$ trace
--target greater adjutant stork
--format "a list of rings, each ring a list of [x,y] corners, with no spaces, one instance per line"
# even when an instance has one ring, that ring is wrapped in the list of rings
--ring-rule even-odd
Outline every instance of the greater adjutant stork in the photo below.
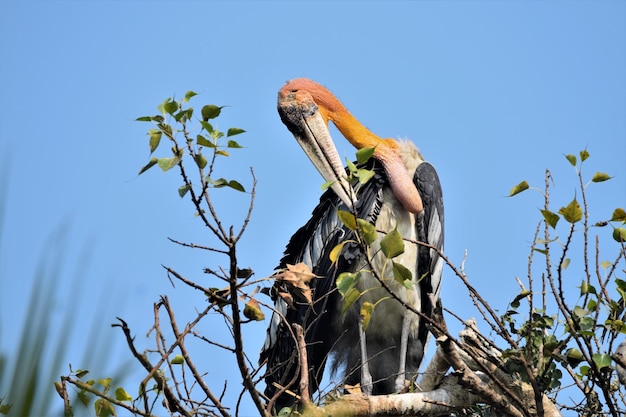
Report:
[[[425,161],[413,143],[380,138],[366,128],[324,87],[310,80],[302,78],[289,81],[278,92],[278,111],[281,118],[323,177],[333,185],[322,196],[309,221],[294,234],[287,246],[279,268],[304,262],[317,277],[309,282],[312,293],[312,302],[288,302],[279,295],[281,283],[277,282],[273,293],[275,308],[260,357],[260,363],[266,362],[266,395],[271,398],[285,387],[297,394],[299,387],[300,364],[291,326],[294,322],[304,327],[311,394],[317,390],[328,359],[334,371],[343,371],[347,385],[359,383],[365,393],[384,394],[398,392],[405,387],[405,379],[414,379],[423,357],[428,334],[424,318],[407,309],[402,302],[429,317],[432,312],[433,302],[439,298],[443,262],[436,250],[415,243],[421,241],[443,250],[443,206],[441,186],[435,169]],[[371,180],[352,189],[328,129],[328,121],[333,122],[346,139],[357,148],[374,148],[373,157],[367,167],[376,173]],[[411,285],[403,285],[392,277],[388,266],[382,274],[386,258],[380,248],[380,240],[395,228],[404,237],[404,252],[392,260],[410,269],[412,276]],[[355,232],[343,224],[337,215],[338,210],[350,211],[375,226],[379,236],[370,246],[370,261],[363,246],[355,242]],[[362,296],[344,312],[343,301],[336,288],[336,279],[340,273],[362,271],[356,286]],[[360,309],[364,302],[377,303],[366,330],[361,326]],[[294,403],[294,397],[284,393],[276,401],[277,408]],[[341,242],[346,242],[338,258],[331,262],[330,253]],[[398,298],[390,296],[389,290],[393,291]]]

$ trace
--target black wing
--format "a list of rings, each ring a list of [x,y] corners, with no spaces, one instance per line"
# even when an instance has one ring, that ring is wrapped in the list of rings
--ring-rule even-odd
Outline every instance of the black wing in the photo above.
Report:
[[[427,162],[423,162],[418,166],[414,175],[414,182],[422,199],[424,210],[418,217],[417,225],[418,233],[418,240],[429,244],[443,251],[444,245],[444,211],[442,190],[437,173],[432,165]],[[418,274],[421,292],[420,291],[422,311],[427,316],[432,316],[433,308],[431,296],[434,295],[434,299],[439,299],[443,266],[443,260],[435,250],[420,245],[418,252],[419,256],[418,265]],[[421,321],[418,338],[425,348],[428,335],[427,326]]]
[[[294,234],[286,247],[285,254],[280,263],[279,268],[285,268],[287,264],[306,263],[319,278],[314,278],[310,283],[313,299],[313,305],[296,301],[295,309],[287,307],[286,303],[274,293],[275,307],[280,314],[274,313],[268,331],[268,335],[260,357],[260,363],[267,359],[266,384],[266,395],[271,398],[278,390],[274,383],[284,386],[290,386],[291,391],[298,391],[299,377],[296,346],[289,326],[292,322],[299,324],[304,328],[307,347],[310,387],[310,393],[315,392],[322,378],[327,359],[332,348],[339,335],[334,333],[338,327],[333,320],[342,320],[337,308],[340,295],[336,292],[335,282],[339,272],[355,272],[363,255],[358,245],[345,244],[339,260],[333,265],[329,257],[330,253],[335,246],[344,241],[354,239],[354,232],[345,227],[338,218],[336,210],[347,210],[331,189],[322,195],[309,221]],[[372,169],[376,172],[375,176],[358,190],[355,208],[359,217],[375,223],[382,204],[382,191],[387,183],[386,175],[379,163],[372,159],[367,168]],[[293,397],[284,394],[277,402],[277,409],[293,403]]]

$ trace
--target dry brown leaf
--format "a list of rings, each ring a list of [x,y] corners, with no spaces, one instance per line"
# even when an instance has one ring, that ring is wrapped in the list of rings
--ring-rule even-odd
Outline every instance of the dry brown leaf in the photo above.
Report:
[[[358,383],[354,385],[350,385],[346,384],[344,386],[345,391],[346,391],[350,394],[361,394],[362,392],[360,385],[360,383]]]
[[[311,281],[311,279],[318,277],[314,274],[313,274],[309,267],[301,262],[295,265],[287,264],[287,268],[290,272],[294,273],[301,282],[307,283]]]
[[[317,277],[305,263],[299,263],[295,265],[287,264],[287,269],[284,270],[274,275],[275,280],[284,284],[284,290],[288,291],[292,298],[288,298],[284,292],[279,290],[277,291],[280,297],[287,302],[290,307],[294,308],[293,302],[293,298],[299,299],[305,301],[309,304],[312,304],[312,292],[308,284],[312,279]]]

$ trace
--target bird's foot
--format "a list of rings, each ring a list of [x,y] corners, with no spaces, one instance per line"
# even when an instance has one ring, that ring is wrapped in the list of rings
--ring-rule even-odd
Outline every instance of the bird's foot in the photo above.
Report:
[[[410,382],[405,379],[405,374],[401,374],[396,378],[395,385],[395,392],[398,393],[404,393],[408,391],[409,383]]]

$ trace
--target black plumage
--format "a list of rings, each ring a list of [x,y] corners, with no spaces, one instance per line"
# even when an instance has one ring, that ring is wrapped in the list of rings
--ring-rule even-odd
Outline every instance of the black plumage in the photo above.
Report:
[[[317,390],[330,355],[333,355],[333,369],[344,371],[346,384],[356,384],[361,380],[359,371],[361,359],[358,353],[358,309],[352,308],[342,314],[342,301],[334,283],[341,272],[356,272],[363,267],[365,254],[360,246],[351,242],[344,245],[341,255],[334,265],[329,258],[330,252],[341,242],[354,240],[354,232],[341,223],[336,213],[337,209],[348,210],[331,189],[322,195],[309,221],[292,236],[278,268],[304,261],[318,277],[310,282],[314,303],[296,302],[295,309],[288,308],[285,302],[274,294],[277,309],[284,315],[286,322],[275,314],[268,330],[268,338],[261,354],[261,361],[267,360],[266,395],[271,398],[278,390],[275,383],[298,393],[299,376],[297,351],[289,324],[298,323],[305,329],[311,394]],[[424,210],[414,216],[417,239],[443,248],[443,204],[440,184],[435,169],[425,161],[417,166],[413,179],[424,203]],[[368,349],[374,382],[373,394],[394,393],[399,357],[398,348],[400,335],[390,338],[370,327],[367,332]],[[374,177],[366,183],[357,187],[357,201],[354,208],[358,217],[376,225],[384,205],[395,205],[387,200],[390,194],[387,174],[378,161],[372,158],[366,167],[375,171]],[[419,287],[420,309],[424,314],[431,315],[432,307],[429,294],[438,295],[441,275],[441,262],[435,251],[420,245],[415,265],[405,265],[413,271],[415,285]],[[414,377],[421,362],[429,331],[420,318],[419,330],[409,341],[407,356],[407,373]],[[293,396],[284,393],[276,403],[278,409],[294,402]],[[389,317],[395,321],[399,317]]]

